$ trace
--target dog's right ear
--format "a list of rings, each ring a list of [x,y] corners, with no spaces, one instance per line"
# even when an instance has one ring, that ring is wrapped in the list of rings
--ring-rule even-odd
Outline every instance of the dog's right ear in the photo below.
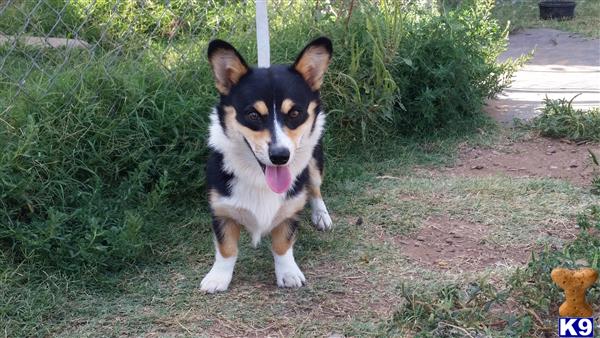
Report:
[[[234,47],[228,43],[222,40],[214,40],[209,43],[207,55],[212,68],[215,79],[215,83],[218,90],[222,95],[227,95],[232,87],[239,82],[240,78],[249,72],[249,68],[244,60]]]

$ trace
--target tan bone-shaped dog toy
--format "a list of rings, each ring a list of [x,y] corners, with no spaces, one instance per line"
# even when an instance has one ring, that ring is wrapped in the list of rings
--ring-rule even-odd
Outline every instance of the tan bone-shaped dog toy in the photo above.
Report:
[[[559,315],[562,317],[592,317],[593,311],[591,305],[586,302],[585,295],[587,289],[594,284],[598,277],[598,273],[595,269],[587,268],[576,270],[571,270],[563,268],[555,268],[551,273],[551,278],[560,288],[564,290],[565,296],[565,302],[559,307]]]

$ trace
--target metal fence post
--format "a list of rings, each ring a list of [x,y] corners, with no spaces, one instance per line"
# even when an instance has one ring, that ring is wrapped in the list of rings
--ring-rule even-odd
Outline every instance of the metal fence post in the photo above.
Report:
[[[256,10],[256,25],[257,43],[258,63],[258,67],[264,68],[268,68],[270,65],[270,55],[269,32],[268,20],[267,11],[267,0],[255,0]]]

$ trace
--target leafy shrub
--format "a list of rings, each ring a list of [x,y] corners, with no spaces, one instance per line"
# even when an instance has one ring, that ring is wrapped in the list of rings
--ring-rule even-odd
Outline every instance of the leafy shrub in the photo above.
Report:
[[[100,42],[104,45],[114,48],[120,44],[144,44],[149,40],[174,39],[185,36],[206,37],[213,33],[217,26],[228,32],[235,26],[241,31],[247,30],[249,24],[253,24],[253,20],[240,20],[240,18],[253,18],[253,8],[242,3],[223,4],[219,3],[208,4],[203,0],[139,1],[90,0],[50,0],[38,1],[14,0],[0,5],[0,32],[12,35],[24,34],[54,37],[80,38],[92,42]]]
[[[585,140],[600,141],[600,108],[592,108],[588,110],[576,109],[573,107],[572,103],[576,96],[569,100],[563,99],[554,100],[547,98],[544,101],[544,105],[540,116],[536,117],[531,123],[532,127],[537,130],[544,136],[558,138],[566,138],[577,141]]]
[[[404,41],[400,57],[394,68],[393,73],[399,86],[404,107],[399,112],[397,127],[401,130],[422,133],[442,126],[454,120],[469,118],[480,113],[484,100],[497,94],[507,85],[516,63],[497,64],[496,60],[499,54],[505,50],[507,42],[507,31],[491,18],[492,1],[473,1],[463,3],[457,10],[449,11],[446,15],[430,17],[416,23]]]
[[[407,11],[400,6],[385,9],[382,14],[366,3],[349,21],[347,32],[337,29],[330,33],[338,43],[336,50],[346,51],[341,55],[337,53],[326,89],[326,100],[335,128],[344,142],[360,137],[368,143],[378,143],[385,137],[396,137],[400,135],[425,135],[449,123],[471,118],[480,114],[484,99],[499,93],[508,83],[513,72],[521,61],[498,64],[495,60],[507,45],[507,31],[489,16],[494,1],[465,2],[461,6],[442,15],[433,15],[418,8]]]
[[[221,26],[218,34],[236,45],[251,64],[255,59],[252,7],[214,3],[207,7],[184,1],[131,1],[121,2],[80,0],[70,2],[48,1],[55,9],[54,21],[68,10],[70,18],[59,31],[50,27],[52,13],[45,17],[32,8],[36,29],[25,23],[16,32],[79,34],[100,44],[91,50],[38,50],[23,46],[0,47],[4,79],[0,84],[1,117],[0,132],[0,241],[17,259],[55,266],[72,271],[84,269],[114,269],[140,258],[159,245],[167,245],[176,232],[184,233],[177,225],[193,211],[205,206],[203,174],[207,115],[217,98],[204,49],[212,34],[211,24],[218,18]],[[326,145],[330,154],[340,156],[358,145],[363,149],[391,142],[405,135],[426,135],[442,125],[477,116],[483,99],[499,91],[510,76],[513,64],[496,65],[495,59],[506,43],[506,32],[488,17],[492,1],[466,3],[442,15],[393,1],[376,4],[364,0],[351,9],[343,4],[295,2],[271,11],[271,34],[273,62],[290,62],[311,36],[330,35],[335,43],[335,56],[322,93],[330,117]],[[167,28],[173,20],[190,21],[177,28],[176,37]],[[194,223],[202,223],[209,213],[201,210]],[[18,1],[12,4],[26,9],[30,2]],[[0,27],[17,15],[0,19]],[[0,10],[10,13],[10,5]]]
[[[201,73],[192,65],[180,65],[176,77],[167,77],[156,62],[149,59],[134,62],[121,60],[113,64],[105,59],[85,65],[77,65],[78,57],[73,57],[74,66],[56,73],[56,77],[48,78],[39,73],[33,74],[26,95],[17,96],[13,102],[14,107],[0,132],[3,148],[0,159],[0,239],[8,240],[21,256],[75,270],[83,266],[114,267],[138,256],[153,242],[149,236],[155,236],[167,220],[163,216],[166,204],[176,209],[179,196],[186,196],[187,201],[198,200],[202,191],[203,179],[201,163],[205,156],[206,113],[212,101],[203,94],[212,89],[191,79],[209,76],[207,67]],[[47,60],[45,71],[52,71],[53,64]],[[19,59],[10,65],[19,68]]]
[[[71,4],[67,3],[63,0],[30,1],[26,0],[16,0],[0,3],[0,32],[4,34],[15,35],[24,33],[29,35],[54,36],[67,36],[72,37],[72,33],[77,31],[78,26],[82,23],[82,19],[77,14]]]

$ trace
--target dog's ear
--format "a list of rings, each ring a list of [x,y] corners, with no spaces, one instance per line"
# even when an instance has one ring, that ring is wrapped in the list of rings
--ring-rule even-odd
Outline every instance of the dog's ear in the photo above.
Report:
[[[314,91],[319,90],[323,81],[323,77],[331,59],[333,49],[331,41],[325,37],[320,37],[309,43],[300,53],[292,67],[298,72],[300,73],[309,86]]]
[[[208,58],[214,74],[216,87],[221,94],[227,95],[232,87],[239,82],[240,78],[249,72],[249,68],[244,60],[234,47],[228,43],[222,40],[212,40],[208,47]]]

